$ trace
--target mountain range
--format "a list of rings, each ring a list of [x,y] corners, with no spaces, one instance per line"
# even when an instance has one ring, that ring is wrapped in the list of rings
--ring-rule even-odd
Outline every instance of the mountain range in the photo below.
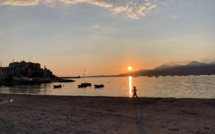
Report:
[[[151,70],[141,70],[128,73],[122,74],[119,75],[122,76],[130,76],[128,75],[134,76],[132,75],[139,76],[164,76],[169,75],[173,76],[174,75],[211,75],[215,74],[215,62],[207,63],[202,63],[197,61],[193,61],[185,65],[171,64],[172,65],[166,64],[164,64]]]

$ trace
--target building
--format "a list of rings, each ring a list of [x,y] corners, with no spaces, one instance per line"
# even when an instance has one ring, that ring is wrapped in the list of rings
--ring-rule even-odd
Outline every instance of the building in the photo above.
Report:
[[[31,78],[40,77],[44,78],[49,77],[53,77],[53,75],[51,71],[45,67],[44,66],[44,70],[39,63],[27,62],[24,61],[24,60],[20,62],[13,62],[9,64],[9,67],[0,67],[0,77],[1,79],[5,78],[14,77],[27,77]]]

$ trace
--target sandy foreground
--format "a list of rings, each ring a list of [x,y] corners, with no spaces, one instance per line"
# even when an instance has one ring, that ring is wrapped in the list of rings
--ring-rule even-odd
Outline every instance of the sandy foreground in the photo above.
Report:
[[[29,133],[27,134],[36,133],[36,134],[43,133],[56,133],[93,134],[160,134],[215,134],[215,99],[183,99],[161,98],[141,98],[139,102],[130,98],[116,97],[74,97],[40,96],[16,95],[4,95],[0,94],[0,99],[13,99],[15,102],[4,105],[0,105],[0,134],[9,133],[13,134],[16,133]]]

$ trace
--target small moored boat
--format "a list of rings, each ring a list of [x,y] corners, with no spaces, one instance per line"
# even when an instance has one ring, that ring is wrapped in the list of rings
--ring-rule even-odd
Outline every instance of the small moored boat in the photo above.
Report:
[[[61,88],[62,87],[61,83],[60,85],[55,85],[52,87],[57,88]]]
[[[92,85],[90,84],[92,83],[81,83],[81,84],[77,86],[80,88],[84,88]]]
[[[103,88],[105,86],[103,84],[97,85],[95,83],[95,86],[94,84],[95,88]]]

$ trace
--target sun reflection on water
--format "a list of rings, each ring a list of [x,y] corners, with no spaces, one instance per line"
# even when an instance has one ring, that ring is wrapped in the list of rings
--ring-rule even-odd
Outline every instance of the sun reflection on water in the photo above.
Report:
[[[129,97],[132,97],[132,76],[129,76]]]

